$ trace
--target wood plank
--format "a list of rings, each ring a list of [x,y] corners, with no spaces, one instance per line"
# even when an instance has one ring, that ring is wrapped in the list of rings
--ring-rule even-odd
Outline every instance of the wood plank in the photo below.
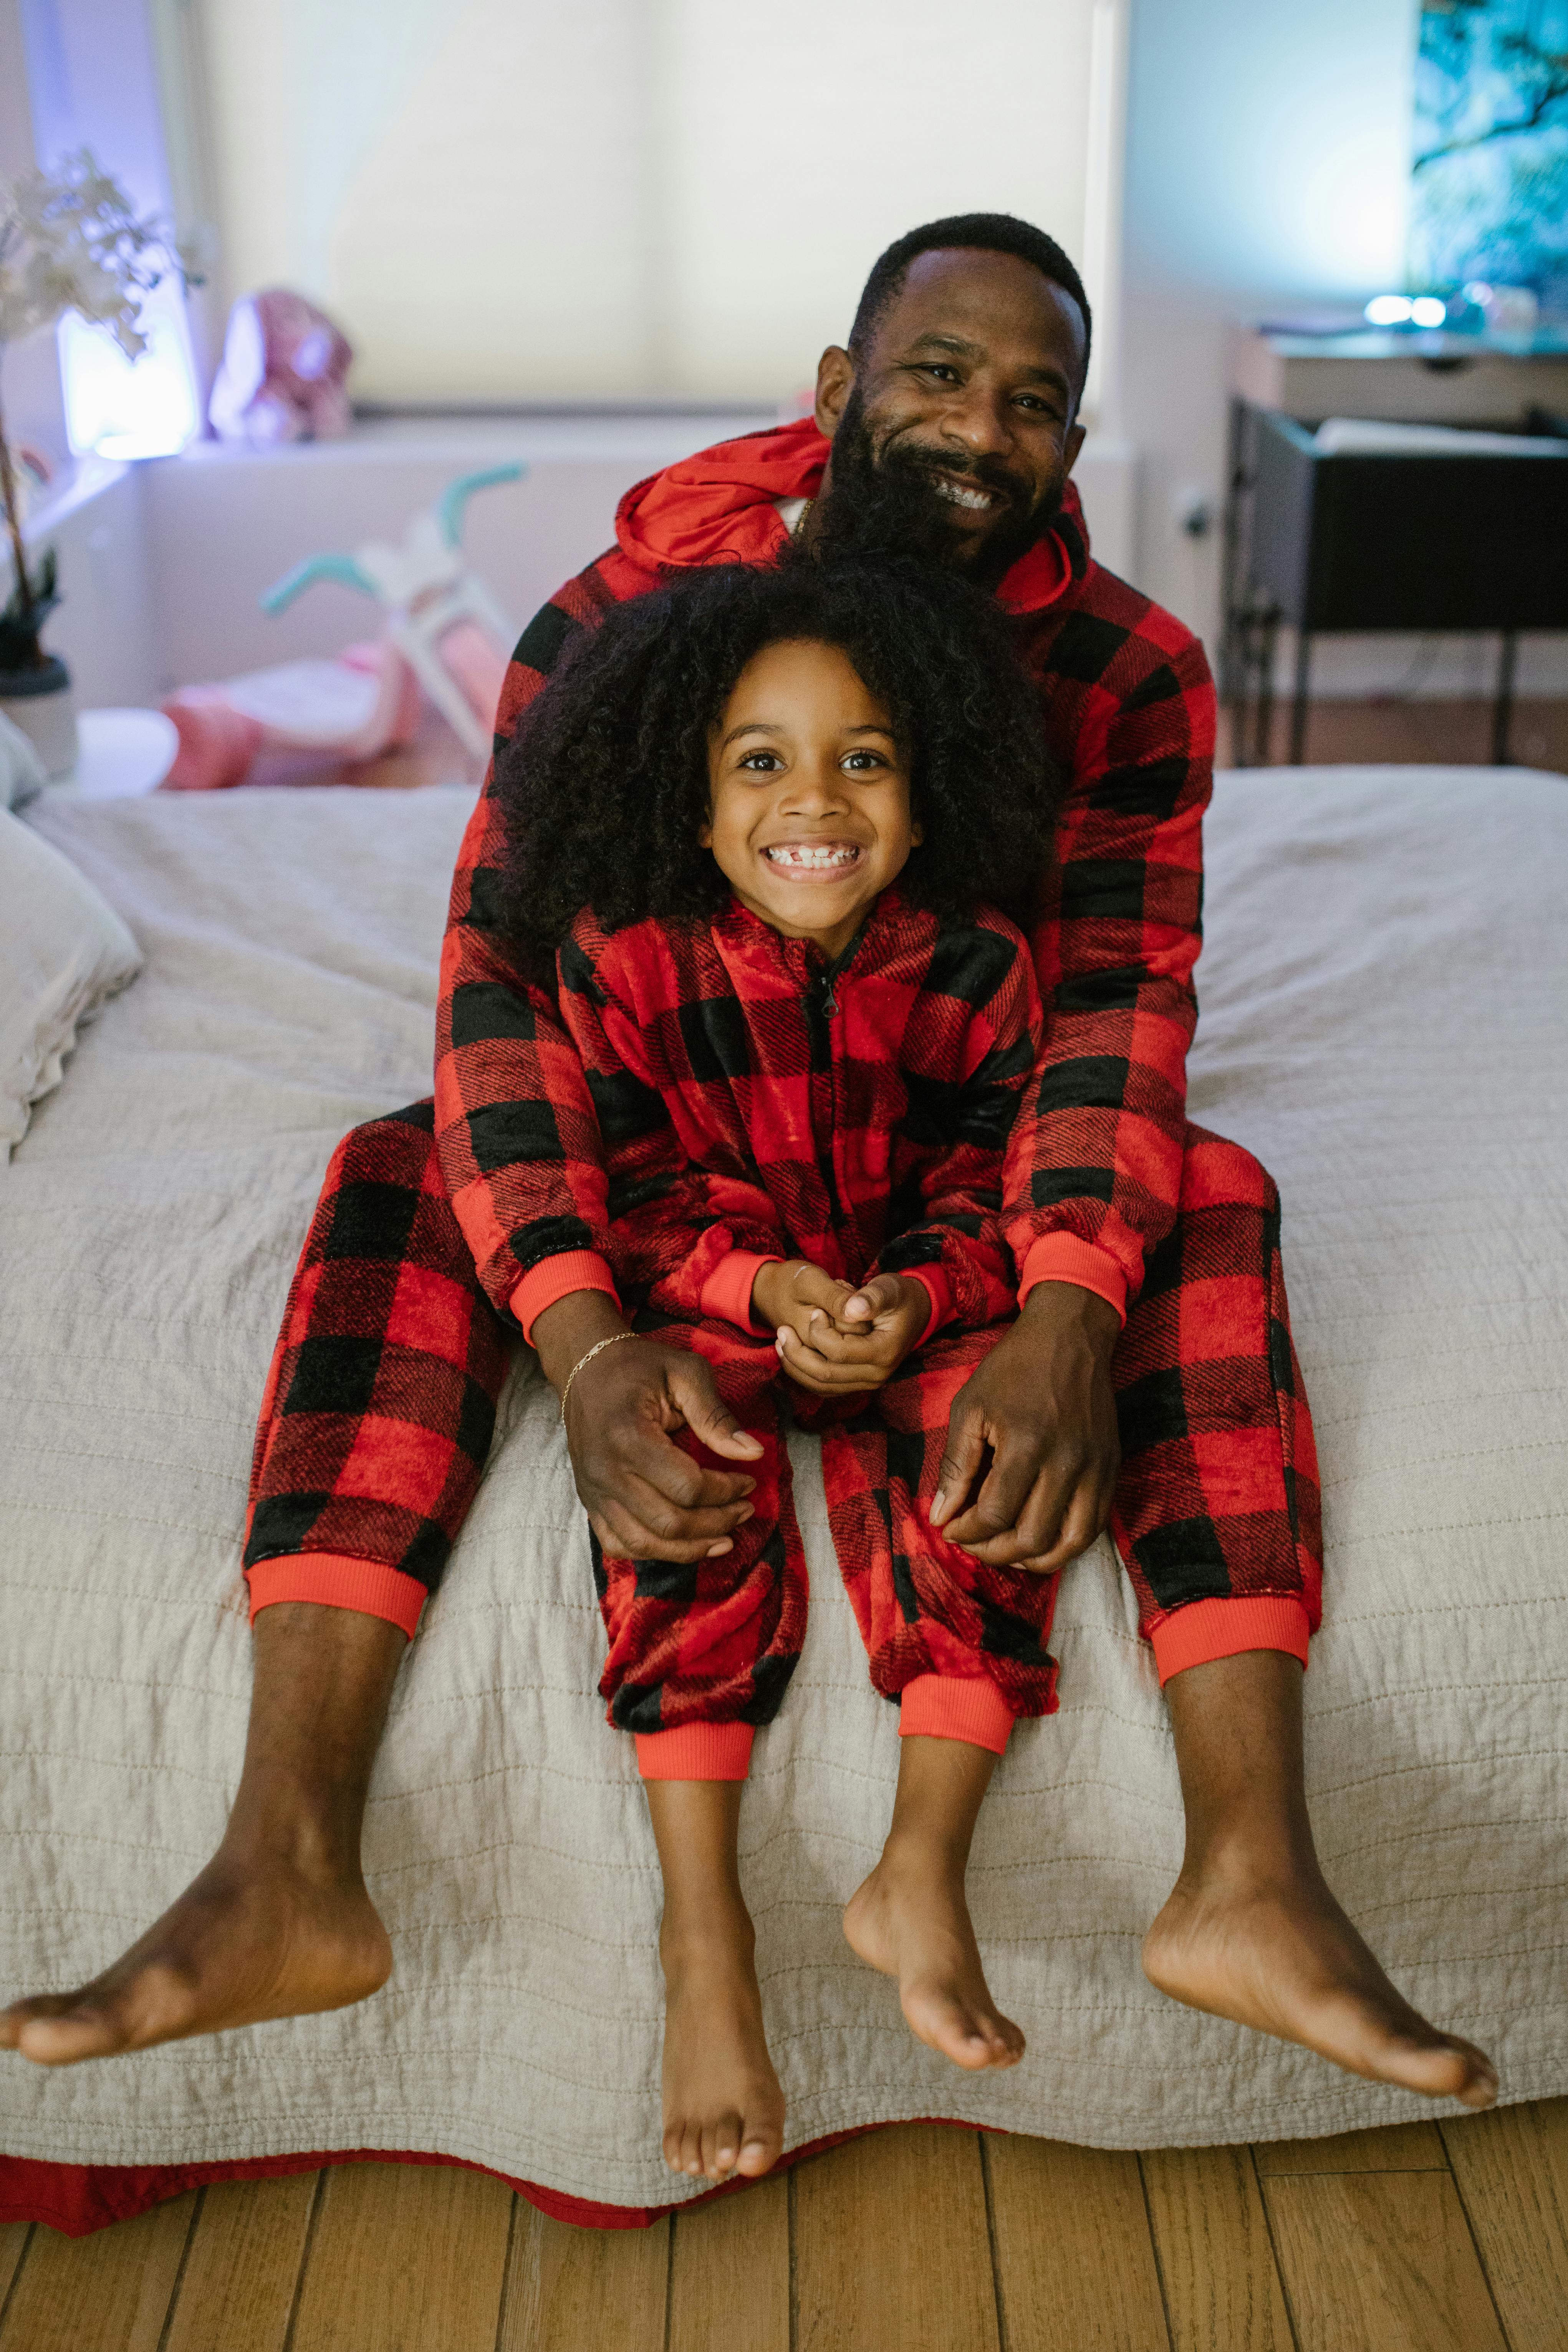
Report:
[[[790,2285],[788,2178],[779,2175],[705,2205],[684,2210],[672,2217],[673,2248],[669,2277],[669,2344],[679,2352],[790,2352]]]
[[[496,2352],[661,2352],[666,2341],[665,2320],[669,2247],[669,2222],[662,2220],[647,2229],[595,2231],[551,2220],[520,2199]]]
[[[282,2352],[292,2312],[320,2173],[312,2172],[276,2179],[234,2181],[208,2186],[191,2241],[164,2352]]]
[[[1500,2314],[1515,2352],[1561,2352],[1568,2328],[1568,2098],[1512,2106],[1443,2124],[1442,2133]]]
[[[1423,2120],[1310,2139],[1294,2139],[1256,2144],[1254,2152],[1259,2175],[1266,2178],[1279,2175],[1445,2170],[1447,2163],[1442,2140],[1435,2122]]]
[[[33,2224],[24,2221],[0,2225],[0,2313],[4,2310],[5,2301],[22,2262]]]
[[[1264,2182],[1265,2200],[1301,2352],[1507,2352],[1454,2180],[1447,2173],[1370,2173],[1358,2175],[1281,2176]]]
[[[353,2164],[329,2169],[307,2258],[291,2352],[492,2352],[502,2296],[513,2192],[488,2175],[448,2165]]]
[[[42,2225],[37,2228],[0,2335],[0,2352],[157,2352],[199,2194],[195,2191],[82,2239],[71,2239]]]
[[[1148,2151],[1140,2158],[1162,2274],[1173,2352],[1291,2352],[1290,2327],[1258,2181],[1246,2147]]]
[[[802,2165],[796,2175],[795,2220],[796,2343],[800,2352],[869,2352],[869,2347],[898,2347],[898,2352],[999,2352],[999,2333],[977,2134],[952,2126],[905,2125],[859,2137]]]
[[[1020,2136],[987,2137],[982,2143],[984,2168],[988,2174],[999,2307],[1008,2352],[1073,2352],[1090,2345],[1099,2352],[1168,2352],[1169,2339],[1138,2160],[1132,2153],[1095,2150]]]

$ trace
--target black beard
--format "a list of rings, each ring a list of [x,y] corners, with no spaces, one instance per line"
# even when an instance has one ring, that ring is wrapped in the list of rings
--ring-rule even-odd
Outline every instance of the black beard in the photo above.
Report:
[[[852,391],[832,442],[831,490],[817,503],[811,541],[821,551],[847,554],[865,561],[920,562],[961,572],[982,586],[994,591],[1008,570],[1051,529],[1063,505],[1066,481],[1060,479],[1031,507],[1027,485],[995,458],[965,458],[896,443],[877,457],[858,387]],[[955,509],[936,487],[939,471],[999,491],[1010,503],[973,556],[961,557],[956,547]]]

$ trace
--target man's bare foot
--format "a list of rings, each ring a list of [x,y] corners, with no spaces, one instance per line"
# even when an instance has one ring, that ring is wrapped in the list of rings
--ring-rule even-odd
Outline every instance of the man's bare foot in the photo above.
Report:
[[[1318,1863],[1304,1790],[1301,1667],[1288,1653],[1258,1650],[1205,1663],[1173,1675],[1166,1684],[1186,1817],[1186,1853],[1176,1886],[1145,1937],[1142,1964],[1151,1981],[1177,2000],[1311,2049],[1349,2071],[1435,2097],[1452,2096],[1477,2109],[1494,2104],[1498,2086],[1495,2068],[1480,2050],[1432,2026],[1399,1995],[1332,1895]]]
[[[376,1991],[391,1973],[389,1939],[357,1873],[338,1876],[305,1870],[269,1853],[247,1857],[222,1850],[150,1929],[102,1975],[74,1991],[21,2000],[0,2015],[0,2043],[43,2065],[63,2065],[209,2032],[348,2005]]]
[[[767,2049],[753,1957],[754,1935],[742,1907],[738,1916],[707,1920],[696,1933],[681,1933],[667,1917],[659,1946],[666,1983],[666,2017],[663,2060],[664,2157],[676,2172],[721,2181],[736,2173],[754,2179],[769,2171],[782,2154],[785,2110],[784,2096]]]
[[[925,1849],[903,1850],[890,1839],[880,1862],[851,1898],[843,1916],[844,1932],[853,1950],[870,1966],[898,1979],[901,2010],[915,2037],[966,2071],[1010,2067],[1025,2054],[1025,2035],[997,2008],[989,1993],[967,1906],[962,1876]]]
[[[1478,2110],[1496,2100],[1499,2078],[1489,2060],[1474,2045],[1434,2028],[1400,1996],[1331,1892],[1312,1856],[1298,1856],[1295,1870],[1268,1878],[1215,1865],[1184,1872],[1143,1941],[1143,1970],[1155,1986],[1181,2002],[1310,2048],[1348,2071],[1434,2097],[1453,2097]]]

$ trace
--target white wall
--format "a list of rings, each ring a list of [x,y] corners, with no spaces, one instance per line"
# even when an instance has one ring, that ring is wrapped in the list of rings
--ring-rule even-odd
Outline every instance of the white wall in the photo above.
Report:
[[[1210,635],[1217,609],[1218,538],[1195,545],[1180,531],[1171,507],[1184,487],[1205,488],[1218,503],[1224,486],[1227,323],[1279,299],[1356,299],[1402,281],[1416,0],[1314,0],[1309,8],[1279,0],[1134,0],[1128,95],[1121,397],[1123,427],[1144,458],[1139,583]]]
[[[1216,642],[1219,533],[1195,543],[1183,534],[1173,509],[1187,488],[1223,502],[1227,398],[1226,348],[1229,325],[1277,305],[1353,301],[1403,283],[1417,0],[1133,0],[1128,105],[1121,425],[1143,459],[1137,583]],[[1313,663],[1318,690],[1361,693],[1400,684],[1422,649],[1417,639],[1324,640]],[[1454,638],[1425,665],[1424,692],[1490,692],[1491,646]],[[1526,639],[1521,647],[1521,690],[1568,693],[1568,652],[1561,639]]]

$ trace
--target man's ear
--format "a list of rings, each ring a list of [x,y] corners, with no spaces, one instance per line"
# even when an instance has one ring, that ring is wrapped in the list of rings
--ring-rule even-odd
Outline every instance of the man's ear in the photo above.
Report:
[[[855,364],[847,349],[831,345],[823,353],[818,364],[815,405],[815,419],[820,432],[829,440],[833,437],[854,384]]]
[[[1064,439],[1065,461],[1064,473],[1069,477],[1086,438],[1087,427],[1081,425],[1074,425]]]

